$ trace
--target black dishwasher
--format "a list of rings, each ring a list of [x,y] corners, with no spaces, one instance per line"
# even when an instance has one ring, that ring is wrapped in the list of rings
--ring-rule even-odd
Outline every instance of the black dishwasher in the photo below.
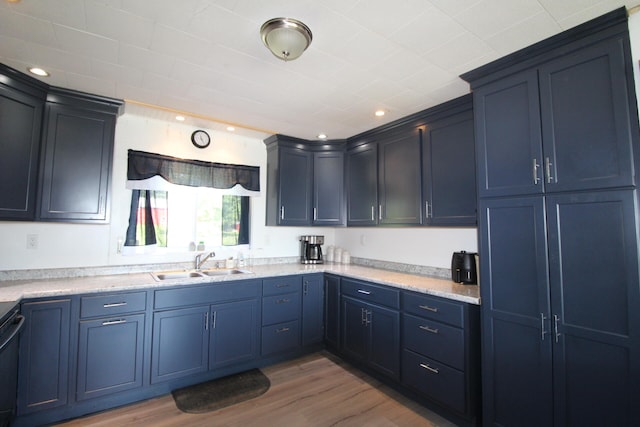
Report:
[[[0,302],[0,409],[0,427],[4,427],[9,426],[15,414],[17,380],[18,362],[18,339],[19,333],[24,324],[24,317],[19,314],[19,309],[17,304]]]

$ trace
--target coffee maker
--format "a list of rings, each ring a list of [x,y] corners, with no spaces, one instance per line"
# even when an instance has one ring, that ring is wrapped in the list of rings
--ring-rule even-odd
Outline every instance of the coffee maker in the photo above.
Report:
[[[318,235],[308,235],[306,236],[300,236],[301,248],[301,254],[300,258],[302,264],[322,264],[323,262],[322,251],[321,246],[324,242],[324,236]]]

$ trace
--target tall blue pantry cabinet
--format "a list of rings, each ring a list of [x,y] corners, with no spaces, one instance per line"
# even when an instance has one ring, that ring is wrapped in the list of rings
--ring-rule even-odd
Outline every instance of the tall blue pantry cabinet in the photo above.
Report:
[[[638,119],[629,41],[626,10],[622,8],[463,75],[473,88],[479,201],[480,285],[482,302],[483,426],[531,426],[640,425],[640,413],[636,407],[640,399],[640,289],[638,273],[638,198],[635,173],[638,168]]]

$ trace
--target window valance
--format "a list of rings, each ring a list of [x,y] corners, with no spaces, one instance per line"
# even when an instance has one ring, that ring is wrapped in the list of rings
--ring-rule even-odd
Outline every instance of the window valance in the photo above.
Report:
[[[129,149],[128,153],[127,188],[142,190],[165,190],[174,185],[197,187],[208,187],[223,190],[227,193],[239,195],[259,195],[260,187],[260,168],[255,166],[237,165],[184,159]]]

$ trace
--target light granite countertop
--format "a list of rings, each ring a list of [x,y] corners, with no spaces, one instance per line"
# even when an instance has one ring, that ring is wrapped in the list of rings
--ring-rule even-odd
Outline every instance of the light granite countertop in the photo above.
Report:
[[[457,284],[449,280],[387,270],[352,264],[336,264],[306,265],[290,263],[284,264],[258,265],[240,268],[248,273],[210,277],[203,277],[157,281],[149,272],[49,279],[43,278],[28,280],[10,280],[0,281],[0,301],[18,301],[29,298],[55,297],[57,296],[157,288],[258,278],[275,277],[295,274],[318,273],[324,272],[337,274],[346,277],[364,280],[468,303],[480,305],[479,286]]]

